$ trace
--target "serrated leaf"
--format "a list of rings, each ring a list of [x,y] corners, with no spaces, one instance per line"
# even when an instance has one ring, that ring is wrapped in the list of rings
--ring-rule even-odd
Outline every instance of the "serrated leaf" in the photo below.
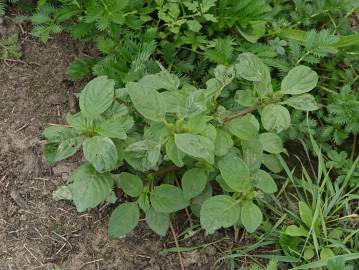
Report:
[[[200,215],[200,219],[201,227],[206,230],[206,234],[212,234],[217,230],[221,228],[227,228],[234,225],[238,221],[240,214],[241,210],[238,203],[231,197],[226,195],[217,195],[206,200],[203,204],[201,208]]]
[[[78,212],[83,212],[89,209],[97,207],[101,203],[105,201],[110,195],[112,193],[113,181],[111,176],[109,173],[105,173],[101,174],[96,171],[90,163],[86,163],[71,173],[68,186],[71,192],[72,198],[76,207]]]
[[[263,192],[271,194],[277,192],[278,189],[276,184],[274,180],[271,175],[266,172],[262,170],[259,170],[255,176],[255,186],[262,190]]]
[[[285,94],[297,95],[311,91],[317,84],[318,80],[318,74],[310,68],[306,66],[300,65],[290,70],[289,72],[282,81],[281,86],[281,91]]]
[[[290,125],[291,120],[290,115],[287,109],[284,107],[280,105],[275,104],[271,104],[264,107],[261,113],[261,120],[264,128],[268,131],[273,131],[277,133],[279,133],[284,130],[288,128]]]
[[[249,233],[253,233],[259,227],[262,222],[263,216],[261,211],[260,208],[251,201],[247,201],[243,203],[241,210],[241,219],[242,223],[245,228]]]
[[[175,186],[167,184],[163,184],[155,187],[150,194],[150,198],[151,204],[155,210],[161,213],[172,213],[180,210],[185,208],[189,205],[189,201],[185,199],[185,198],[181,189]]]
[[[117,164],[118,158],[118,154],[117,149],[115,145],[112,140],[106,137],[98,136],[94,136],[94,137],[86,139],[83,144],[83,149],[84,155],[87,160],[92,163],[92,164],[98,172],[102,172],[109,171],[115,168]]]
[[[193,168],[188,170],[187,170],[182,177],[181,185],[183,190],[183,192],[185,199],[189,200],[197,196],[202,193],[202,192],[206,186],[207,182],[207,177],[206,173],[203,169],[197,168]]]
[[[111,105],[114,99],[114,87],[115,83],[113,79],[108,79],[107,76],[101,76],[94,79],[87,84],[80,94],[79,103],[81,111],[85,116],[91,119],[97,118],[99,116],[108,109]]]
[[[263,150],[273,154],[278,154],[284,151],[282,140],[277,134],[267,132],[269,133],[262,133],[259,135],[259,139],[263,147]]]
[[[139,83],[131,83],[133,82],[127,84],[127,91],[136,110],[144,117],[150,120],[159,122],[165,119],[166,106],[160,93],[155,90],[146,87]]]
[[[301,94],[303,95],[294,96],[289,98],[282,102],[281,103],[281,104],[285,104],[290,106],[298,110],[309,111],[319,110],[319,107],[314,97],[315,96],[313,96],[309,94]]]
[[[214,161],[214,145],[212,141],[206,137],[200,135],[196,135],[187,133],[183,133],[174,135],[175,139],[175,143],[179,150],[192,157],[206,160],[212,165]]]
[[[151,208],[147,211],[145,220],[149,227],[157,234],[161,236],[166,236],[168,230],[170,225],[170,218],[168,214],[161,213],[157,212],[154,208]]]
[[[109,234],[111,238],[118,238],[124,236],[135,229],[139,221],[139,209],[137,203],[123,203],[116,208],[112,213],[109,222],[108,228]]]
[[[143,189],[143,184],[141,178],[136,175],[127,172],[123,172],[118,175],[115,179],[115,183],[128,195],[132,197],[138,197],[141,193]]]
[[[225,182],[230,188],[238,192],[244,192],[249,190],[251,186],[250,176],[250,172],[247,166],[243,160],[236,156],[232,155],[226,155],[218,161],[218,167]]]

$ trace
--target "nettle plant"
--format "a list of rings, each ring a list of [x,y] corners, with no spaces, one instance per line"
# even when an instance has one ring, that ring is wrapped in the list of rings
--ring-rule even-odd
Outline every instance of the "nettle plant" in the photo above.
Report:
[[[141,209],[149,227],[159,235],[165,235],[169,227],[171,214],[188,207],[199,217],[202,228],[209,234],[223,227],[242,226],[250,233],[254,232],[262,222],[263,216],[259,204],[263,195],[277,192],[277,186],[271,175],[262,169],[262,164],[274,172],[281,171],[275,155],[285,151],[279,133],[290,126],[290,114],[285,105],[301,110],[310,111],[319,108],[313,96],[307,93],[317,85],[318,75],[309,68],[301,65],[294,68],[283,79],[280,89],[273,91],[269,69],[252,53],[242,53],[233,66],[218,65],[213,71],[215,77],[208,80],[205,89],[198,89],[162,68],[161,73],[147,75],[137,82],[128,82],[125,88],[115,89],[114,81],[104,76],[98,77],[89,82],[79,95],[80,113],[67,115],[68,126],[50,126],[42,133],[48,142],[44,149],[45,157],[52,163],[71,157],[82,146],[84,156],[87,161],[70,175],[67,185],[59,188],[54,194],[55,199],[72,199],[79,213],[95,207],[104,202],[116,203],[114,188],[120,188],[128,197],[128,202],[121,203],[112,213],[109,223],[109,235],[114,238],[121,237],[132,231],[138,225]],[[251,90],[232,90],[242,86],[252,84]]]

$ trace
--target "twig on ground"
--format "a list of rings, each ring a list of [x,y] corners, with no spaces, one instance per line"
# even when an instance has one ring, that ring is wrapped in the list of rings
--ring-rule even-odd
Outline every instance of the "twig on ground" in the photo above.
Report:
[[[179,244],[175,230],[173,226],[172,222],[170,222],[170,226],[171,232],[173,236],[175,242],[176,248],[179,249]],[[180,265],[180,269],[183,270],[184,270],[184,264],[182,255],[180,251],[178,250],[177,252],[179,259]]]

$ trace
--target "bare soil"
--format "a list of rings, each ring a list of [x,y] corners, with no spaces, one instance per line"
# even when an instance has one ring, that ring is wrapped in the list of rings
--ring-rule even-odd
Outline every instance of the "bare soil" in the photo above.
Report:
[[[73,94],[81,88],[81,83],[74,84],[67,80],[66,69],[71,62],[86,51],[85,46],[74,42],[65,35],[60,35],[44,45],[13,25],[0,25],[2,36],[16,31],[20,33],[23,56],[20,61],[0,61],[0,242],[0,270],[52,269],[56,266],[63,270],[86,269],[90,270],[107,269],[126,270],[133,269],[162,270],[179,269],[179,261],[176,253],[165,253],[162,249],[175,246],[171,235],[161,239],[144,226],[140,225],[136,232],[123,239],[112,241],[107,236],[107,223],[112,206],[105,205],[86,214],[78,214],[70,202],[54,202],[51,194],[57,187],[65,182],[70,171],[81,163],[81,155],[52,167],[42,158],[42,149],[41,132],[50,123],[63,123],[66,112],[76,110],[76,100]],[[186,269],[210,269],[219,255],[217,245],[183,254]],[[208,243],[222,236],[217,235],[205,238],[202,233],[185,242],[180,242],[182,246],[204,244],[204,239]],[[178,232],[185,229],[178,221],[175,225]],[[224,241],[219,244],[229,245],[229,241]]]

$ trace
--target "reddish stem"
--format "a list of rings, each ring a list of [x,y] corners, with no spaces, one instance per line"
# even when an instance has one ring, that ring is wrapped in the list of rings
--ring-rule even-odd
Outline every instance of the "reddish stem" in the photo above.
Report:
[[[236,113],[229,115],[225,117],[224,117],[223,121],[226,122],[232,120],[236,118],[238,118],[242,117],[248,113],[255,111],[257,109],[254,107],[249,107],[245,109]]]

